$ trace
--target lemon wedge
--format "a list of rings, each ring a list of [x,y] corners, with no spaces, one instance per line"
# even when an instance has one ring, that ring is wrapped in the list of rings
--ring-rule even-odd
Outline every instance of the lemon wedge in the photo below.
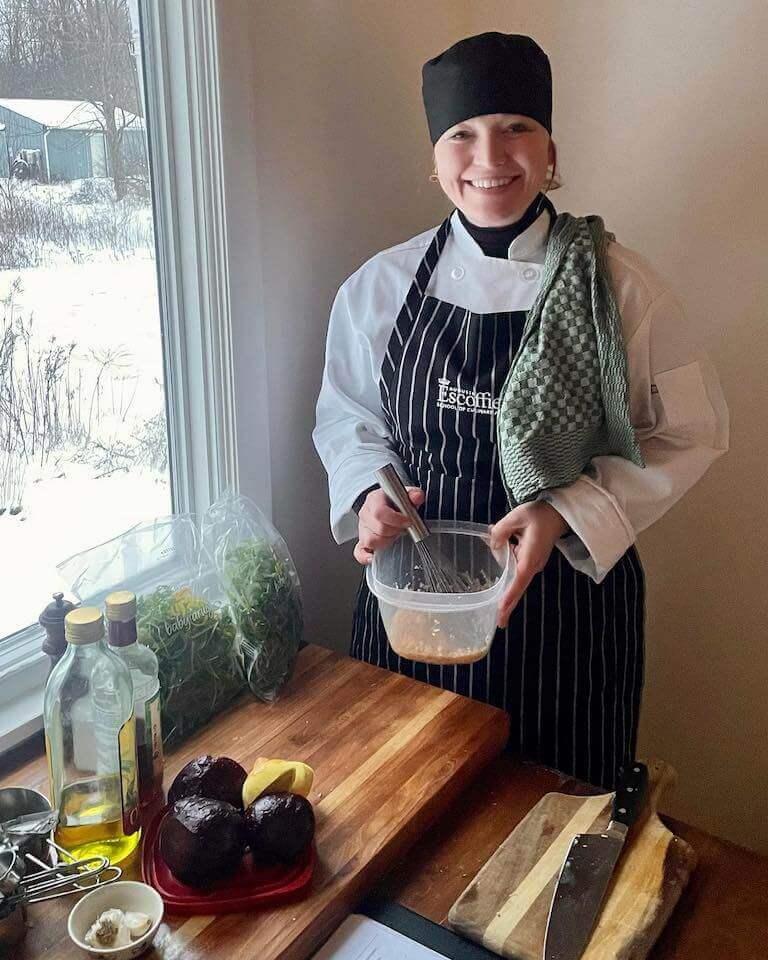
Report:
[[[264,758],[258,758],[243,784],[242,793],[243,804],[246,809],[257,797],[267,792],[286,791],[307,797],[312,785],[314,773],[311,767],[301,762]]]

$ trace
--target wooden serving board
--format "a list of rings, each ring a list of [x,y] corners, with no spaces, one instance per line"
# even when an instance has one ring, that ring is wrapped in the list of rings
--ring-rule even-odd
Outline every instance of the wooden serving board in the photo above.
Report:
[[[509,717],[503,711],[316,646],[308,646],[300,652],[293,678],[274,704],[257,703],[250,695],[166,758],[165,789],[188,760],[205,753],[232,757],[249,770],[259,755],[304,761],[316,770],[310,798],[316,812],[318,865],[306,896],[291,903],[242,913],[183,917],[167,912],[148,960],[271,960],[304,960],[322,943],[362,897],[448,807],[506,743]],[[74,901],[71,897],[30,906],[31,930],[14,955],[14,960],[82,960],[82,955],[67,936],[66,917]],[[0,779],[0,785],[25,784],[49,793],[44,756]],[[138,855],[123,863],[125,879],[141,879]]]
[[[448,915],[448,925],[461,934],[506,957],[516,960],[541,960],[550,905],[559,872],[575,833],[600,833],[609,825],[612,795],[574,796],[551,792],[543,797],[506,839],[455,902]],[[646,957],[675,906],[695,866],[696,856],[689,845],[672,834],[656,815],[661,796],[674,784],[675,772],[662,761],[649,761],[649,796],[644,813],[632,829],[613,878],[597,925],[582,960],[639,960]]]

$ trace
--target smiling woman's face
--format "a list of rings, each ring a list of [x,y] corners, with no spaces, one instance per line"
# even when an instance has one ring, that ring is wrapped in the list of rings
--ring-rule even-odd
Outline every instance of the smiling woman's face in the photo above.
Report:
[[[479,226],[501,226],[519,220],[546,182],[547,166],[555,161],[555,149],[548,131],[533,118],[511,114],[493,114],[475,117],[457,124],[445,132],[435,144],[434,150],[437,175],[442,188],[451,201],[473,223]]]

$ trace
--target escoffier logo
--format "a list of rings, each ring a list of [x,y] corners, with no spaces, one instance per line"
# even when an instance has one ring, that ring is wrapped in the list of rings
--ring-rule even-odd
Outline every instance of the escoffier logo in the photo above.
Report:
[[[478,392],[466,390],[451,384],[451,381],[445,378],[438,378],[439,390],[438,388],[437,408],[448,409],[460,412],[470,412],[491,415],[498,413],[500,398],[494,398],[490,392]]]

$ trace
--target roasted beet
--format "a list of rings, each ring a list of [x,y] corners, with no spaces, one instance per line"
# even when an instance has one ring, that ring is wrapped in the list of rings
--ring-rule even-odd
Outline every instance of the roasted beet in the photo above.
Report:
[[[159,851],[174,877],[183,883],[195,887],[206,887],[231,875],[239,866],[245,850],[245,833],[242,813],[226,802],[202,797],[187,797],[175,802],[163,820],[159,835]]]
[[[185,797],[196,796],[219,800],[242,809],[242,787],[246,777],[246,771],[235,761],[226,757],[214,757],[210,755],[203,755],[185,765],[175,778],[168,792],[169,805]]]
[[[277,792],[260,795],[245,811],[245,825],[248,844],[256,860],[267,862],[290,862],[312,841],[315,829],[315,819],[312,805],[305,797],[286,792]]]

